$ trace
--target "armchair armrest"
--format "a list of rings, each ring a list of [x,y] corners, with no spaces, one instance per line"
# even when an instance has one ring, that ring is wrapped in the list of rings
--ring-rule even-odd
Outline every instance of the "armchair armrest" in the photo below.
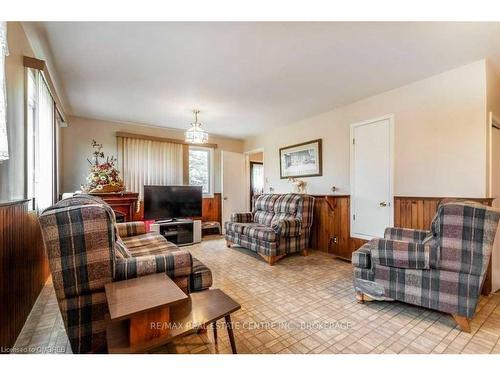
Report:
[[[421,244],[413,242],[383,239],[372,239],[369,243],[373,263],[379,264],[383,266],[399,268],[414,269],[426,269],[435,268],[439,261],[440,249],[437,245]]]
[[[116,229],[120,237],[129,237],[144,234],[146,233],[146,230],[145,223],[141,221],[135,221],[137,222],[116,223]]]
[[[252,223],[253,221],[253,214],[249,212],[245,212],[243,213],[232,213],[231,216],[231,222],[246,223]]]
[[[117,258],[114,267],[114,280],[117,281],[129,279],[152,274],[165,272],[170,278],[190,275],[192,271],[192,265],[193,263],[191,254],[185,250],[179,250],[161,254],[127,258]]]
[[[412,242],[421,243],[425,238],[431,234],[431,231],[413,229],[389,227],[385,229],[384,235],[384,239],[405,241]]]
[[[300,236],[302,227],[302,220],[296,218],[294,219],[282,219],[272,222],[271,226],[276,233],[280,236],[287,237],[293,237]]]

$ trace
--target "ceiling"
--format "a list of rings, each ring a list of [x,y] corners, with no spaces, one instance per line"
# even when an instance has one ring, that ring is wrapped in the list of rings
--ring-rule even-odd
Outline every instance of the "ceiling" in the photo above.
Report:
[[[61,22],[45,22],[33,24],[46,39],[71,115],[115,121],[122,121],[185,129],[192,120],[191,109],[201,109],[200,120],[210,133],[236,138],[242,138],[316,114],[484,58],[490,58],[496,68],[500,67],[500,23],[225,23]]]

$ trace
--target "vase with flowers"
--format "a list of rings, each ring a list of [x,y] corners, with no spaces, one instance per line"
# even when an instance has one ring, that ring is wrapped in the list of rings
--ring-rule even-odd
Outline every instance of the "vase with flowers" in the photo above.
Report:
[[[118,170],[115,166],[117,159],[113,156],[109,157],[108,155],[106,158],[104,152],[102,151],[103,145],[98,143],[94,140],[92,140],[92,146],[94,150],[91,159],[87,159],[90,165],[89,175],[88,176],[86,185],[82,185],[82,190],[88,193],[106,193],[121,192],[125,190],[125,187],[121,178]]]

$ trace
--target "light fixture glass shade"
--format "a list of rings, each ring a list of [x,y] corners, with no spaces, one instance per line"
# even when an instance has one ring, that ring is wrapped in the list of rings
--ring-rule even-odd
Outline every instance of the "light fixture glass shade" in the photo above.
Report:
[[[204,130],[201,128],[201,124],[197,123],[191,123],[191,128],[186,131],[185,134],[185,140],[187,143],[200,144],[207,143],[208,141],[208,133]]]
[[[185,142],[195,144],[203,144],[208,142],[208,133],[201,128],[201,123],[198,123],[197,117],[200,111],[195,109],[193,112],[195,122],[191,123],[191,127],[185,132]]]

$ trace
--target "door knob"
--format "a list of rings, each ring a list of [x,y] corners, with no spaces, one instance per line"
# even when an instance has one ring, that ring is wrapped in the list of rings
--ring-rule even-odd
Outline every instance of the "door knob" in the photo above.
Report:
[[[388,204],[384,201],[383,201],[379,203],[380,207],[386,207],[387,205]]]
[[[223,197],[223,200],[227,200],[229,198],[227,197]]]

